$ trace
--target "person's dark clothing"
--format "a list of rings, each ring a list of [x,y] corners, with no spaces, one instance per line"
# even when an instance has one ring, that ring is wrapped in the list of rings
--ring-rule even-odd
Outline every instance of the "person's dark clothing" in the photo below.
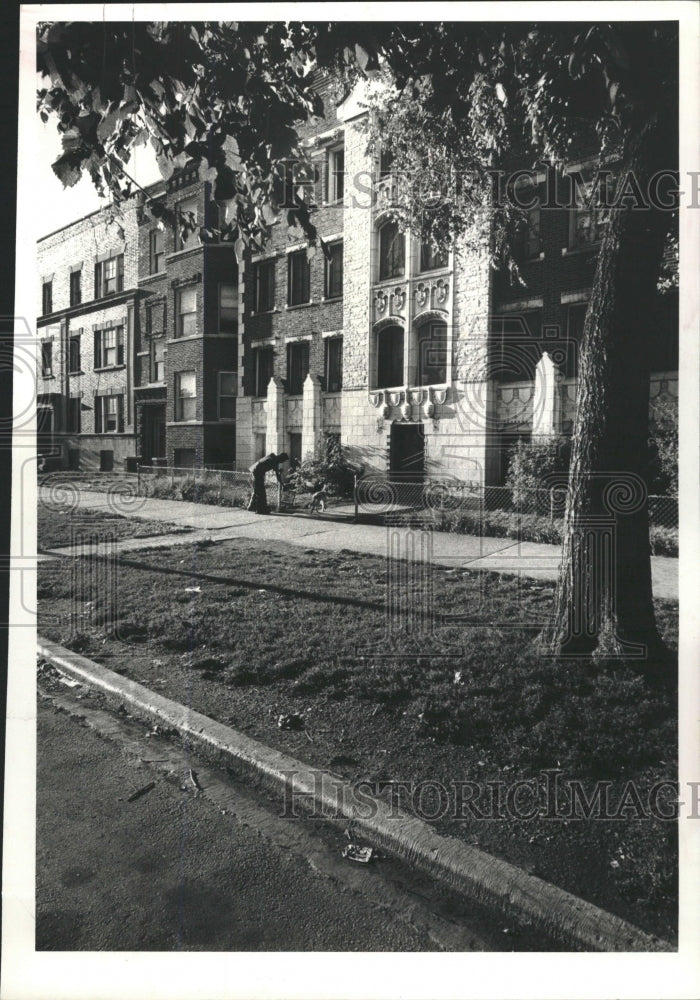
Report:
[[[253,477],[253,493],[247,509],[260,514],[269,514],[265,485],[265,476],[270,471],[274,471],[279,479],[279,467],[285,457],[271,453],[256,462],[249,470]]]

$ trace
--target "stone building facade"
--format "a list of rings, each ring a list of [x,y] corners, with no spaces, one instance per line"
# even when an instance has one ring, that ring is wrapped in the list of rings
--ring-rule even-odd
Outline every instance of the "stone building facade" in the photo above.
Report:
[[[449,254],[433,253],[409,233],[397,233],[388,211],[396,195],[396,179],[380,155],[368,155],[362,95],[355,93],[336,105],[328,82],[319,83],[327,114],[301,129],[316,168],[314,178],[290,177],[305,184],[313,220],[326,249],[308,247],[300,229],[289,228],[283,212],[263,253],[249,256],[239,269],[233,246],[200,241],[198,227],[217,226],[217,208],[194,166],[180,171],[143,194],[190,219],[197,228],[188,238],[176,227],[158,225],[137,199],[126,210],[122,234],[96,213],[44,238],[39,244],[40,308],[38,339],[40,445],[64,466],[106,469],[153,463],[247,468],[264,453],[286,451],[295,461],[320,453],[325,435],[337,435],[348,457],[370,473],[412,478],[449,477],[490,484],[503,482],[509,451],[517,440],[571,433],[575,411],[577,354],[601,236],[600,219],[591,209],[534,208],[516,254],[523,283],[517,285],[490,267],[488,222],[477,220],[462,244]],[[651,386],[652,402],[677,395],[677,294],[660,297],[658,322],[664,329]]]

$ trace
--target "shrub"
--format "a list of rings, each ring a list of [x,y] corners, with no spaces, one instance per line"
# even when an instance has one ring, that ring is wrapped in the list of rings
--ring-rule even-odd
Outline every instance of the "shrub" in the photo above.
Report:
[[[652,524],[650,527],[650,546],[652,555],[658,555],[676,557],[678,556],[678,528],[666,527]]]
[[[654,401],[650,417],[650,493],[671,493],[677,496],[678,488],[678,406],[676,401],[667,396],[663,396]]]
[[[324,487],[332,495],[339,497],[347,497],[352,495],[355,476],[360,474],[362,470],[347,460],[344,454],[338,434],[326,433],[324,437],[321,457],[316,459],[308,459],[302,462],[295,471],[295,485],[299,491],[312,493]]]
[[[568,473],[571,451],[570,438],[563,436],[555,439],[524,441],[520,440],[511,450],[505,486],[510,490],[513,503],[518,506],[530,490],[547,490],[553,483],[553,478],[559,474],[564,476]]]

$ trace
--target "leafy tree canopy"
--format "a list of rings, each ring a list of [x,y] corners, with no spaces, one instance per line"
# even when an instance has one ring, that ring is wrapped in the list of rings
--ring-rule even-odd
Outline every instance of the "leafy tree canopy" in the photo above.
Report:
[[[55,119],[64,149],[52,167],[65,185],[73,185],[87,171],[101,195],[109,191],[117,205],[135,190],[128,168],[133,148],[150,143],[164,178],[191,159],[200,164],[201,176],[213,183],[214,198],[226,208],[225,239],[263,245],[272,219],[286,209],[289,224],[299,224],[312,241],[317,236],[301,184],[291,191],[285,180],[292,160],[301,172],[312,169],[298,126],[324,111],[315,70],[334,69],[348,89],[361,76],[385,74],[393,88],[373,104],[375,131],[395,154],[397,171],[422,179],[419,195],[405,200],[403,222],[422,225],[432,243],[445,233],[463,230],[473,214],[450,197],[437,200],[429,179],[439,177],[444,195],[469,178],[474,198],[484,197],[486,170],[541,160],[562,161],[584,128],[597,138],[600,150],[620,150],[652,117],[675,106],[677,41],[673,23],[563,24],[440,22],[309,23],[281,22],[41,23],[38,30],[38,71],[49,84],[38,91],[38,108],[43,120]],[[507,213],[496,222],[495,250],[505,247],[514,221]],[[153,203],[150,210],[164,215],[163,207]]]

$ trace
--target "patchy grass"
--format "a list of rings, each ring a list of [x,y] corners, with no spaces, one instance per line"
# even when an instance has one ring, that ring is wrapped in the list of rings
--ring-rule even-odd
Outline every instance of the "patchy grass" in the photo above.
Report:
[[[189,532],[190,528],[169,523],[122,516],[116,513],[99,510],[82,509],[72,512],[57,505],[53,507],[40,504],[37,513],[37,537],[39,549],[45,550],[74,544],[81,538],[103,540],[111,539],[118,540],[137,537],[149,537],[167,534]]]
[[[510,538],[526,541],[559,545],[562,541],[563,520],[542,515],[501,510],[487,511],[438,511],[431,512],[429,523],[435,530],[465,534]],[[650,550],[652,555],[678,557],[678,528],[649,524]]]
[[[631,666],[596,667],[586,661],[551,662],[538,656],[532,641],[546,620],[552,598],[552,585],[489,574],[432,568],[433,609],[425,607],[426,577],[412,580],[403,563],[389,577],[385,559],[343,551],[335,553],[240,539],[205,547],[193,545],[121,558],[116,595],[105,594],[99,561],[84,561],[72,580],[66,561],[39,566],[40,633],[91,656],[163,693],[321,767],[340,755],[358,765],[348,775],[383,779],[492,782],[534,778],[552,767],[592,788],[598,779],[611,780],[613,791],[632,779],[643,793],[659,780],[675,781],[677,766],[675,697],[669,687],[653,685]],[[674,936],[676,899],[675,824],[649,819],[631,822],[579,820],[569,823],[467,818],[440,825],[669,939]],[[657,601],[657,616],[669,645],[676,645],[677,606]],[[279,731],[276,716],[292,710],[306,716],[308,734]]]

